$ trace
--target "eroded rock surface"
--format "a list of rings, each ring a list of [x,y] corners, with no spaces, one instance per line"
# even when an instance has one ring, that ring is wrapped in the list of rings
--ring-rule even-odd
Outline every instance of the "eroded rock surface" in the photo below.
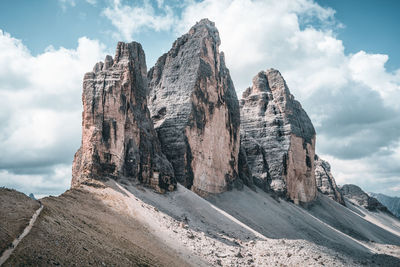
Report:
[[[314,170],[315,138],[315,131],[310,119],[302,108],[299,102],[294,99],[279,71],[272,69],[265,71],[260,71],[253,79],[253,85],[244,92],[240,102],[241,118],[241,134],[242,144],[245,149],[254,180],[257,185],[268,191],[270,189],[280,195],[287,196],[295,202],[308,202],[314,200],[317,193]]]
[[[205,195],[209,193],[218,193],[228,190],[233,182],[238,176],[238,158],[240,138],[239,127],[240,120],[238,100],[229,72],[225,65],[223,53],[219,53],[220,38],[217,30],[213,22],[203,19],[191,28],[189,32],[175,41],[170,51],[159,58],[156,64],[148,73],[149,87],[149,95],[148,99],[150,112],[162,146],[162,150],[174,167],[175,176],[180,183],[201,195]]]
[[[147,72],[144,52],[140,44],[135,42],[129,43],[120,42],[117,47],[115,57],[107,56],[104,63],[100,62],[95,65],[93,71],[85,74],[83,85],[82,143],[74,158],[72,188],[82,183],[87,183],[89,179],[102,180],[109,178],[122,181],[140,182],[161,191],[174,189],[176,184],[172,167],[162,152],[147,106]]]
[[[317,155],[316,154],[314,160],[315,168],[315,172],[316,184],[319,191],[334,200],[343,205],[345,204],[342,196],[337,186],[334,178],[332,174],[331,173],[331,168],[330,164],[326,161],[322,159]]]
[[[370,196],[359,187],[353,184],[347,184],[340,187],[340,191],[344,197],[354,204],[358,205],[367,209],[371,211],[375,211],[379,210],[384,211],[390,213],[390,211],[375,198]]]

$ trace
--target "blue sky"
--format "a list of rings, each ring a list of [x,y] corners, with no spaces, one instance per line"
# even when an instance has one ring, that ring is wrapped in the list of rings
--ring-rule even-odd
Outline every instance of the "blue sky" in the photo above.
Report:
[[[143,44],[149,69],[163,52],[169,51],[174,40],[189,29],[197,21],[205,16],[216,22],[222,41],[221,48],[224,52],[239,97],[258,71],[272,67],[281,70],[294,96],[300,101],[312,120],[317,131],[317,153],[330,162],[338,184],[353,183],[360,185],[364,190],[400,196],[400,102],[400,53],[398,47],[400,36],[399,20],[396,13],[400,8],[400,1],[344,0],[287,0],[275,1],[253,0],[185,1],[139,0],[135,1],[117,0],[60,0],[20,1],[2,0],[0,4],[0,145],[3,156],[0,160],[0,185],[12,187],[27,193],[33,192],[38,195],[59,194],[69,188],[72,158],[80,143],[81,109],[81,84],[83,75],[108,54],[113,55],[117,41],[137,41]]]
[[[381,53],[391,55],[386,65],[388,70],[394,70],[399,68],[400,64],[400,51],[397,46],[400,42],[400,27],[398,27],[400,20],[398,13],[400,9],[400,1],[394,0],[384,0],[380,1],[374,0],[317,0],[316,2],[323,6],[330,7],[336,10],[335,17],[339,21],[344,25],[343,29],[338,30],[338,37],[344,41],[346,53],[356,53],[361,49],[370,53]]]

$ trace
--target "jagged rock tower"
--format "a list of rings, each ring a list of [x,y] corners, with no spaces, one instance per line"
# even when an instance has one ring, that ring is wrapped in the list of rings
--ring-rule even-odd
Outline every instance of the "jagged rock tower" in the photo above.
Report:
[[[72,187],[78,186],[82,183],[89,183],[90,179],[103,180],[109,178],[121,181],[141,182],[162,192],[166,190],[173,190],[176,185],[172,166],[161,151],[160,145],[150,117],[146,98],[148,90],[147,85],[147,71],[144,52],[140,44],[135,42],[129,43],[120,42],[117,46],[115,58],[107,56],[104,63],[100,62],[96,64],[92,72],[85,74],[83,84],[82,143],[74,158],[72,176]]]
[[[315,138],[315,131],[311,121],[301,106],[299,102],[294,99],[279,71],[271,69],[258,73],[253,79],[253,85],[244,92],[240,102],[241,116],[241,133],[242,145],[245,149],[254,180],[256,184],[266,190],[272,190],[279,195],[286,196],[295,202],[309,202],[315,199],[317,191],[314,170]]]
[[[345,205],[342,195],[339,189],[336,184],[335,180],[331,172],[331,168],[330,164],[326,161],[322,159],[316,154],[314,160],[315,168],[315,172],[316,184],[319,191],[323,194],[343,205]]]
[[[159,58],[156,64],[148,73],[149,87],[149,94],[148,99],[150,112],[164,152],[174,168],[176,178],[183,185],[201,195],[226,191],[238,176],[238,158],[240,138],[239,134],[240,115],[237,97],[229,72],[225,65],[223,53],[219,52],[220,39],[219,34],[213,22],[203,19],[191,28],[189,32],[175,41],[170,51]]]

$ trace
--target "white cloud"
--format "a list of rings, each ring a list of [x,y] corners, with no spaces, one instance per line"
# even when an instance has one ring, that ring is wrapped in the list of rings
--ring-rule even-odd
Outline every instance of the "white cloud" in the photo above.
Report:
[[[58,0],[58,1],[60,5],[64,12],[69,7],[75,7],[77,2],[77,0]],[[91,5],[95,5],[97,4],[97,0],[83,0],[86,2]],[[79,3],[79,0],[78,1]]]
[[[361,51],[350,57],[349,66],[352,78],[356,81],[360,82],[378,92],[385,102],[390,106],[400,107],[399,98],[400,100],[400,78],[399,71],[392,73],[387,72],[384,65],[389,59],[388,55],[378,54],[369,54],[364,51]]]
[[[156,11],[151,2],[147,1],[138,1],[142,3],[134,5],[123,5],[120,0],[114,0],[112,6],[104,9],[103,13],[119,31],[119,35],[118,38],[129,41],[133,40],[133,36],[146,29],[155,31],[168,30],[171,28],[174,23],[175,19],[173,11],[168,5],[165,5],[163,1],[157,1],[158,8],[163,11],[156,12]]]
[[[51,172],[47,174],[29,174],[31,175],[23,174],[14,174],[4,170],[0,170],[0,184],[8,188],[12,188],[25,193],[26,194],[33,193],[36,197],[40,197],[46,195],[58,195],[64,192],[70,185],[71,169],[71,165],[57,165],[53,167]]]
[[[65,190],[66,181],[71,179],[69,172],[59,172],[60,168],[69,168],[72,161],[73,155],[79,146],[81,129],[81,106],[82,78],[85,72],[90,71],[94,63],[105,57],[104,46],[97,41],[83,37],[78,40],[78,45],[76,49],[54,48],[50,47],[43,53],[33,57],[29,50],[23,45],[21,41],[0,30],[0,120],[2,126],[0,130],[0,145],[3,155],[0,161],[1,178],[2,184],[11,182],[20,187],[35,187],[38,193],[40,188],[46,191],[48,187]]]

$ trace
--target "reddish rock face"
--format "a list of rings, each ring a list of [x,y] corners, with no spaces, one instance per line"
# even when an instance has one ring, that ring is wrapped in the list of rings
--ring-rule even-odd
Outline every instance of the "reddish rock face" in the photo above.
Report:
[[[335,180],[332,174],[331,173],[331,168],[330,164],[326,161],[315,155],[314,162],[315,166],[315,170],[316,184],[319,191],[334,200],[343,205],[345,205],[345,203],[339,189],[336,184]]]
[[[83,183],[88,183],[90,179],[100,180],[113,179],[119,181],[139,182],[152,187],[160,191],[173,190],[176,185],[172,166],[161,151],[160,145],[150,117],[146,98],[148,90],[147,83],[147,72],[144,53],[139,43],[124,43],[120,42],[117,47],[115,58],[107,56],[104,63],[100,62],[96,64],[92,72],[85,74],[83,85],[82,143],[74,158],[72,176],[72,187],[76,187]]]
[[[279,71],[271,69],[259,73],[253,79],[253,85],[244,92],[240,102],[241,116],[241,143],[246,152],[248,161],[254,180],[255,184],[267,191],[272,190],[279,195],[286,196],[295,202],[309,202],[315,199],[317,191],[314,170],[315,138],[315,131],[310,119],[302,108],[299,102],[294,99]]]
[[[229,72],[225,65],[223,54],[219,52],[220,41],[218,32],[214,24],[205,18],[191,28],[189,32],[175,41],[170,51],[159,58],[155,66],[150,70],[148,75],[150,92],[148,100],[150,112],[162,146],[163,151],[173,165],[176,177],[179,182],[201,195],[205,195],[209,193],[218,193],[226,191],[238,177],[239,131],[240,115],[237,97]]]

